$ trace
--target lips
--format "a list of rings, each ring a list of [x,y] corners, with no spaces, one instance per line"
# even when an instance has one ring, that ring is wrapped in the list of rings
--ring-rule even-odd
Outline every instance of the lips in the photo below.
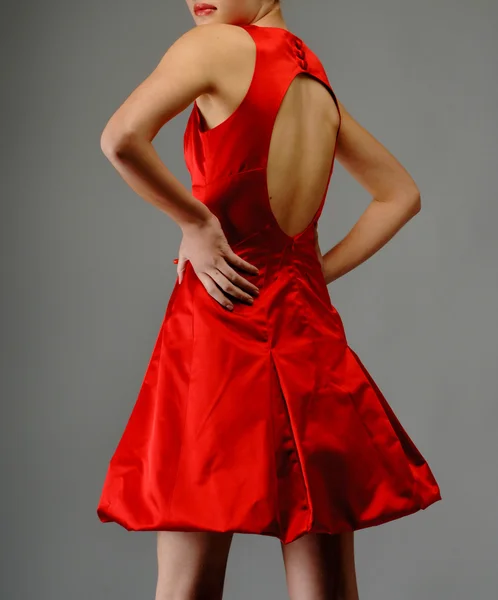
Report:
[[[196,3],[194,6],[194,11],[196,15],[204,15],[209,14],[217,8],[213,5],[205,3]]]

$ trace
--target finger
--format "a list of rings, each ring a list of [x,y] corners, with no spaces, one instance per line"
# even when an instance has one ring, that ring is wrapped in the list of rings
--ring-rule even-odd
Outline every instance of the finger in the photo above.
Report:
[[[232,269],[228,263],[224,262],[219,265],[216,265],[216,268],[233,284],[239,288],[248,292],[256,296],[259,294],[259,288],[254,284],[243,277],[233,269]]]
[[[230,263],[241,269],[255,274],[259,273],[259,269],[254,265],[248,262],[243,259],[230,249],[224,254],[224,258]]]
[[[197,275],[199,279],[205,288],[209,295],[213,297],[221,305],[229,310],[233,310],[233,305],[227,297],[223,293],[218,287],[211,277],[206,273],[201,273]]]
[[[187,260],[184,260],[180,258],[178,260],[177,275],[178,273],[179,284],[181,284],[183,279],[185,269]]]
[[[178,264],[179,260],[178,256],[171,261],[175,264]],[[177,277],[179,278],[178,270],[178,266],[177,269]]]
[[[219,269],[214,269],[208,273],[212,278],[215,282],[224,292],[249,304],[253,304],[253,297],[249,294],[245,292],[239,287],[233,284]]]

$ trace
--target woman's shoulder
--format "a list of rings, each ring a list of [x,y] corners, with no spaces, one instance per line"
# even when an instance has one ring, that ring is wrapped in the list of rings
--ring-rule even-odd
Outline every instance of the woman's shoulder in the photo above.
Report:
[[[245,54],[253,52],[254,41],[249,33],[242,26],[222,23],[210,23],[193,27],[182,34],[169,48],[168,53],[182,58],[187,69],[192,63],[204,65],[211,70],[215,69],[217,65],[231,65],[244,58]]]
[[[175,44],[181,43],[187,45],[199,45],[206,50],[218,47],[222,47],[226,53],[228,45],[231,41],[246,40],[251,37],[247,29],[242,26],[224,23],[210,23],[202,25],[195,26],[185,32],[176,40]]]

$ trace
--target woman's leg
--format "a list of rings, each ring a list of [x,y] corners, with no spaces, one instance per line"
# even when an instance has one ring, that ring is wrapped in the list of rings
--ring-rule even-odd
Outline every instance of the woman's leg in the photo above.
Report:
[[[155,600],[222,600],[227,561],[233,533],[207,532],[187,532],[157,531],[157,540],[158,577]]]
[[[288,593],[291,600],[359,600],[356,577],[354,551],[354,531],[334,535],[328,534],[307,534],[288,544],[281,544],[285,568]]]

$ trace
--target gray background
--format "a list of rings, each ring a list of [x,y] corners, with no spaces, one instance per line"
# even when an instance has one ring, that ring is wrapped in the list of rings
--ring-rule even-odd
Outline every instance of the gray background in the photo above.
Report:
[[[2,598],[8,600],[153,599],[156,579],[155,532],[128,532],[115,524],[100,524],[95,511],[107,464],[132,409],[175,278],[180,230],[172,220],[132,192],[100,151],[100,134],[110,115],[155,66],[174,39],[194,25],[183,1],[60,2],[49,0],[39,4],[11,3],[2,18],[3,59],[2,264],[3,295],[2,366],[4,388],[1,420]],[[497,283],[498,95],[496,74],[498,11],[492,0],[375,0],[303,2],[285,0],[284,11],[289,28],[302,37],[321,58],[337,94],[349,111],[399,158],[422,190],[422,211],[372,258],[329,286],[331,298],[343,318],[351,347],[356,350],[434,471],[444,500],[422,512],[356,534],[358,581],[362,600],[495,598],[498,586],[497,451]],[[228,563],[226,599],[286,598],[283,567],[277,538],[236,534]],[[323,252],[344,236],[371,199],[337,162],[319,229]],[[187,110],[164,127],[154,143],[168,167],[186,186],[190,185],[181,150]]]

